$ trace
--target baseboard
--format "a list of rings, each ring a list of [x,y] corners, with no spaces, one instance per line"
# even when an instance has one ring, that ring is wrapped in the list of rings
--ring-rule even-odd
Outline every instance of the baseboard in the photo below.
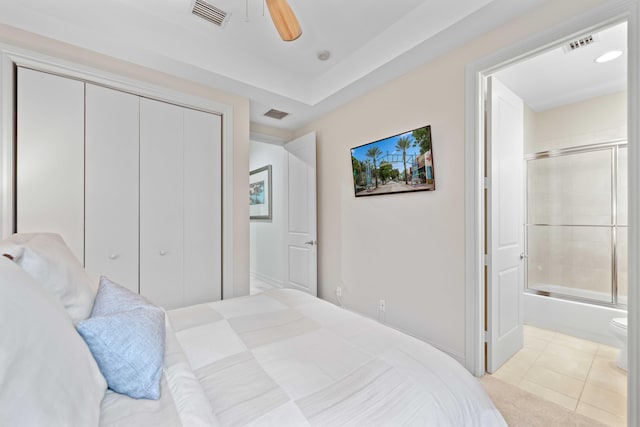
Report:
[[[283,281],[265,274],[260,273],[253,271],[255,272],[250,272],[250,277],[262,281],[271,286],[275,288],[284,288],[284,284]]]

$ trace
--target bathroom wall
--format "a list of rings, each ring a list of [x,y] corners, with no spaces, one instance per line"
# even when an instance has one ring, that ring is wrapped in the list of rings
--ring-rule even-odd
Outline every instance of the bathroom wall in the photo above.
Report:
[[[532,131],[533,135],[529,144],[525,146],[525,154],[542,151],[592,144],[626,138],[627,132],[626,120],[627,116],[627,103],[626,90],[555,108],[533,113],[528,119],[532,121],[530,130],[524,129],[528,132]]]

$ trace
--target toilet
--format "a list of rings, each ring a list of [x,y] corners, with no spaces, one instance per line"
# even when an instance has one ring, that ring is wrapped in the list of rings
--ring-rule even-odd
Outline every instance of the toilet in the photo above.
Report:
[[[627,318],[615,318],[610,321],[609,328],[612,333],[622,344],[617,362],[617,366],[622,369],[626,371],[627,369]]]

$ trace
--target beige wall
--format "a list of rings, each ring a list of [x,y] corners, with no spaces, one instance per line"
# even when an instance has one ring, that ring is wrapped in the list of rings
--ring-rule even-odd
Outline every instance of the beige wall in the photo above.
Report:
[[[592,98],[588,100],[538,112],[533,114],[533,127],[526,130],[528,134],[524,141],[530,141],[530,144],[525,143],[525,153],[529,153],[612,141],[626,138],[627,132],[626,120],[627,114],[627,100],[626,91],[622,91],[611,94]]]
[[[249,159],[249,100],[245,98],[206,86],[194,83],[163,73],[49,39],[8,26],[0,24],[0,42],[12,46],[26,49],[82,65],[95,68],[129,78],[223,103],[232,106],[234,117],[233,129],[234,165],[234,195],[233,199],[234,219],[233,239],[234,251],[234,287],[236,295],[249,294],[249,234],[247,194]]]
[[[465,65],[558,23],[601,2],[572,0],[547,2],[543,7],[505,25],[446,55],[436,59],[392,82],[340,108],[295,133],[299,135],[315,130],[318,136],[318,204],[319,296],[335,302],[335,287],[343,286],[343,301],[347,307],[373,317],[378,317],[378,299],[386,299],[386,323],[430,342],[460,359],[464,357],[465,330],[464,187]],[[436,191],[361,198],[354,198],[349,152],[350,148],[427,124],[432,128]]]
[[[259,141],[264,141],[268,142],[275,141],[287,142],[293,140],[294,132],[282,129],[274,128],[270,126],[265,125],[251,122],[250,127],[251,136],[255,139]]]

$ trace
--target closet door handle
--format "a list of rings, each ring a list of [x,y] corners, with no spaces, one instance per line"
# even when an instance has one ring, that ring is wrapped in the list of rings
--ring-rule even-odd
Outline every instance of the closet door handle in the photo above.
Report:
[[[119,255],[115,253],[113,253],[109,255],[109,259],[111,260],[115,260],[119,258]]]
[[[159,253],[160,256],[165,256],[167,253],[167,251],[165,250],[160,250]]]

